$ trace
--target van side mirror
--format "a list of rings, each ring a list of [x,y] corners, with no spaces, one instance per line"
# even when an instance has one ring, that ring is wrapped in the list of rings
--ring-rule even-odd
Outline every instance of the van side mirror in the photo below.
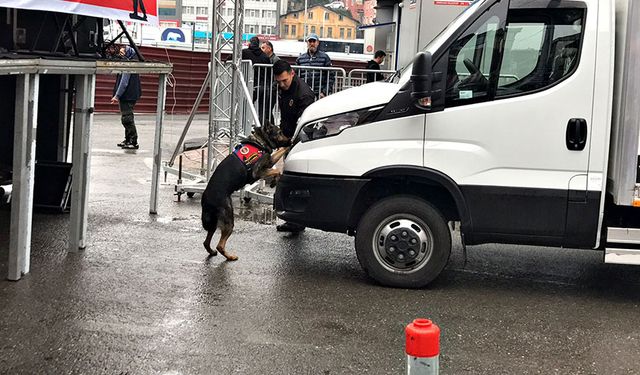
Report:
[[[415,58],[412,69],[411,80],[413,87],[411,94],[412,98],[416,101],[417,106],[422,109],[431,109],[432,82],[433,78],[432,73],[432,57],[430,52],[420,52]]]

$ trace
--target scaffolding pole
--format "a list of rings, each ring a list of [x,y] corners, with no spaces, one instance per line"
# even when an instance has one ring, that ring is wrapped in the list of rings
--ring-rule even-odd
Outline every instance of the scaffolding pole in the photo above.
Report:
[[[165,172],[172,172],[172,166],[179,153],[202,96],[208,88],[210,98],[209,102],[207,146],[208,151],[204,184],[199,182],[183,185],[180,181],[176,186],[176,191],[179,195],[184,192],[202,192],[213,171],[217,165],[217,151],[215,145],[222,139],[228,140],[229,151],[238,140],[241,117],[240,112],[244,94],[241,90],[238,72],[241,60],[244,10],[244,0],[215,0],[213,4],[212,21],[212,29],[210,45],[211,54],[208,74],[203,83],[197,101],[192,110],[169,163],[165,167]],[[233,6],[234,11],[232,20],[223,18],[225,3],[229,7]],[[226,62],[222,60],[222,49],[232,50],[231,57]],[[232,35],[228,39],[222,35]],[[250,103],[253,98],[247,98]]]

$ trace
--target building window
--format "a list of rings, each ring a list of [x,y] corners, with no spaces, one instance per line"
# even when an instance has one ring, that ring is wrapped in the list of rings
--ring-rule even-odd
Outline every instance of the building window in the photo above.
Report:
[[[324,36],[324,27],[321,26],[320,29],[320,38],[323,38]]]
[[[194,14],[194,7],[188,6],[184,6],[183,9],[183,13],[186,14]]]
[[[350,28],[348,29],[347,30],[347,38],[350,39],[352,38],[352,29]]]
[[[332,27],[328,27],[327,30],[327,36],[328,38],[332,38],[333,37],[332,32]]]
[[[158,11],[159,15],[162,16],[176,16],[176,9],[174,8],[159,8]]]
[[[315,26],[311,26],[311,33],[316,33],[316,27]]]
[[[339,15],[339,21],[343,21],[344,17],[343,15]]]
[[[346,38],[345,37],[345,30],[344,28],[340,28],[340,36],[338,36],[342,39]]]
[[[293,13],[293,18],[296,19],[298,18],[298,13]]]
[[[289,25],[284,25],[284,34],[285,36],[289,35]]]
[[[313,12],[309,12],[308,15],[308,19],[313,19]]]
[[[296,36],[297,34],[296,29],[296,25],[292,25],[291,28],[291,34],[292,36]]]
[[[208,8],[206,7],[196,7],[196,14],[199,15],[204,15],[208,14]]]
[[[329,16],[330,16],[329,12],[325,12],[324,15],[324,20],[329,20]]]

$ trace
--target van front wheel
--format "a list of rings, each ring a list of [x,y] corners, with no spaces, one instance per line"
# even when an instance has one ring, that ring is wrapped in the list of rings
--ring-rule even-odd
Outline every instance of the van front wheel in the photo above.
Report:
[[[381,284],[394,287],[415,288],[423,287],[436,278],[447,264],[451,250],[451,236],[445,220],[438,210],[423,200],[408,196],[386,198],[372,206],[361,218],[356,233],[355,246],[359,262],[368,275]]]

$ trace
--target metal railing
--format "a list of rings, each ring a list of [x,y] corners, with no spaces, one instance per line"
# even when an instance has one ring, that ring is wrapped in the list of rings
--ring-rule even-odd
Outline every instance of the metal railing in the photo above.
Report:
[[[393,70],[383,70],[361,69],[354,69],[349,72],[347,79],[346,88],[360,86],[364,84],[372,82],[385,80],[396,72]]]
[[[253,106],[249,105],[250,100],[246,99],[242,101],[240,110],[241,116],[240,134],[249,134],[253,126],[259,126],[266,123],[280,125],[280,107],[278,103],[278,90],[273,75],[273,64],[258,64],[252,65],[250,60],[242,60],[241,72],[245,80],[245,86],[250,94]],[[349,88],[363,85],[370,80],[385,79],[396,71],[391,70],[353,69],[347,74],[343,68],[323,67],[292,65],[293,69],[298,76],[306,82],[316,94],[316,99],[320,99],[320,92],[324,95],[330,95]],[[258,122],[251,114],[252,109],[257,113]]]
[[[254,70],[253,76],[248,85],[249,89],[254,93],[253,99],[259,117],[262,123],[268,121],[273,124],[279,125],[280,121],[280,112],[277,97],[277,89],[273,75],[272,64],[256,64],[252,66]],[[307,83],[316,94],[316,99],[323,95],[330,95],[349,87],[346,83],[348,80],[346,72],[343,68],[325,67],[314,67],[293,65],[292,67],[296,74]]]

